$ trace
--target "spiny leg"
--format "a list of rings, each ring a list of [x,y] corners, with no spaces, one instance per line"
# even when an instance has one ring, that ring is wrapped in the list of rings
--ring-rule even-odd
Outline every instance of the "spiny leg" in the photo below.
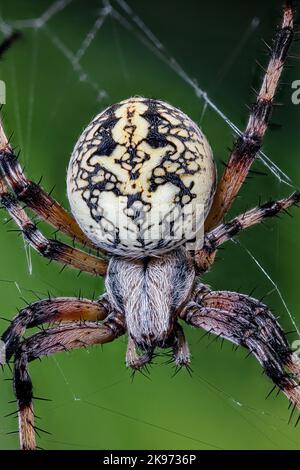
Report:
[[[54,260],[63,264],[68,265],[85,272],[100,276],[105,275],[107,267],[107,262],[102,259],[53,239],[48,239],[37,229],[36,224],[33,223],[15,197],[7,191],[7,186],[0,175],[0,201],[2,206],[6,208],[12,218],[20,228],[25,240],[37,251],[43,256],[51,260]]]
[[[250,210],[226,223],[221,224],[209,232],[205,234],[203,245],[202,249],[195,253],[195,262],[199,272],[205,272],[213,264],[217,251],[218,247],[238,234],[243,230],[261,222],[266,219],[277,216],[281,212],[285,212],[291,207],[300,203],[300,192],[295,192],[288,197],[278,201],[271,201]]]
[[[195,327],[200,328],[217,335],[239,345],[246,347],[257,359],[263,367],[265,372],[290,400],[294,404],[300,409],[300,388],[298,384],[300,373],[299,361],[292,352],[280,326],[268,308],[257,300],[242,294],[224,291],[208,292],[202,296],[201,294],[182,311],[181,318],[189,324]]]
[[[294,12],[290,1],[286,1],[284,11],[282,23],[276,34],[270,53],[270,60],[264,76],[262,85],[257,97],[256,102],[253,106],[245,132],[240,136],[235,144],[224,172],[219,182],[211,209],[205,223],[205,231],[207,232],[216,226],[223,218],[229,209],[240,189],[256,156],[262,145],[262,141],[269,123],[273,105],[273,101],[283,68],[293,37]]]
[[[28,363],[36,359],[53,354],[91,345],[109,343],[124,333],[124,327],[122,318],[111,316],[101,325],[88,322],[80,324],[76,323],[72,323],[46,330],[31,337],[23,341],[16,352],[14,362],[14,388],[18,405],[19,425],[20,447],[24,450],[31,450],[36,448],[35,430],[33,404],[33,388],[30,376],[28,370]]]
[[[51,299],[51,298],[39,301],[32,304],[21,310],[12,321],[10,325],[4,333],[1,338],[5,345],[6,357],[6,361],[9,361],[12,356],[15,352],[27,328],[36,327],[45,323],[50,323],[72,321],[100,321],[105,319],[111,311],[110,306],[105,296],[98,301],[93,301],[86,299],[70,298],[64,297]]]
[[[0,121],[0,171],[8,184],[14,192],[18,200],[24,203],[42,219],[46,221],[57,229],[62,232],[83,244],[91,247],[97,249],[82,231],[73,217],[66,210],[38,185],[30,181],[26,178],[6,136]]]

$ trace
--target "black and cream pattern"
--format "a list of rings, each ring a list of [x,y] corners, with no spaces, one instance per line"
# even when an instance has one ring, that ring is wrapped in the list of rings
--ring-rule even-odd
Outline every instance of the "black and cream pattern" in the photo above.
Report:
[[[69,201],[74,215],[82,229],[93,242],[106,251],[119,255],[141,257],[152,253],[156,254],[170,250],[190,239],[198,229],[209,209],[215,186],[215,169],[211,149],[205,137],[195,123],[187,116],[179,110],[170,105],[160,101],[138,97],[133,97],[108,108],[98,115],[83,132],[77,143],[70,161],[67,180]]]

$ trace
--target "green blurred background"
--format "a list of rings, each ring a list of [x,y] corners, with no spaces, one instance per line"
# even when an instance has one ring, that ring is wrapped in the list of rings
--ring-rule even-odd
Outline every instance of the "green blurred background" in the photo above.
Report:
[[[233,352],[230,344],[211,343],[212,338],[200,340],[203,332],[185,328],[193,356],[192,367],[194,371],[192,378],[184,371],[172,378],[173,369],[160,358],[152,368],[150,378],[137,374],[133,382],[124,364],[126,338],[104,347],[61,354],[30,365],[36,396],[51,398],[51,402],[35,402],[36,413],[43,418],[36,424],[52,434],[42,434],[38,442],[42,448],[53,449],[300,449],[300,428],[288,423],[288,401],[283,397],[265,399],[272,386],[253,357],[244,360],[247,351]],[[120,21],[108,14],[77,68],[71,59],[93,27],[103,5],[100,1],[74,0],[38,29],[25,22],[15,24],[23,33],[22,39],[9,50],[0,64],[0,78],[7,84],[7,105],[2,109],[7,133],[13,132],[13,143],[21,149],[21,160],[31,178],[37,181],[43,174],[43,186],[49,190],[55,185],[54,196],[67,207],[65,177],[69,156],[79,134],[95,114],[109,104],[136,94],[162,99],[180,108],[201,125],[211,143],[220,172],[233,139],[232,132],[223,120],[210,109],[203,110],[203,102],[186,82],[160,58],[156,48],[149,49],[137,29],[134,17]],[[255,60],[265,64],[267,59],[261,37],[269,42],[281,12],[281,2],[252,0],[244,3],[236,0],[207,2],[200,0],[129,1],[129,5],[153,32],[168,51],[231,120],[241,128],[246,124],[247,106],[253,99],[252,86],[257,87],[262,72]],[[242,246],[228,243],[205,280],[215,289],[237,290],[248,293],[255,287],[255,297],[266,296],[265,301],[280,318],[285,331],[295,330],[275,286],[300,327],[299,294],[300,214],[293,208],[293,218],[286,216],[250,230],[239,237]],[[1,211],[0,314],[10,318],[27,302],[36,300],[35,293],[43,298],[48,290],[55,296],[72,296],[80,291],[86,298],[103,291],[102,281],[71,270],[59,274],[60,267],[32,253],[32,274],[29,273],[22,239],[12,232],[13,224],[4,225],[6,214]],[[300,63],[291,59],[278,100],[286,106],[275,111],[273,121],[284,125],[281,129],[268,132],[263,150],[300,186],[299,151],[300,106],[291,103],[291,82],[300,78]],[[256,205],[259,199],[279,198],[293,190],[267,172],[267,176],[252,175],[232,210],[232,215]],[[3,416],[13,411],[11,381],[0,380],[0,449],[18,448],[18,435],[6,433],[17,430],[17,418]],[[56,2],[31,0],[1,0],[0,14],[6,23],[38,17]],[[266,276],[244,248],[253,254],[270,278]],[[123,16],[121,4],[114,0],[111,6]],[[255,170],[266,171],[260,163],[255,163]],[[51,234],[51,229],[41,224],[46,234]],[[299,46],[296,42],[293,53],[299,55]],[[290,341],[297,339],[297,334],[290,333]],[[0,327],[3,331],[7,324],[1,320]],[[11,377],[6,369],[2,379]]]

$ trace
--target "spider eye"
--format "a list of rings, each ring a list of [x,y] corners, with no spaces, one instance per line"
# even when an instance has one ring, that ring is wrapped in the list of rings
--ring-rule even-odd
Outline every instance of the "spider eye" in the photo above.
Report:
[[[67,180],[68,196],[73,214],[82,229],[95,244],[111,253],[126,256],[142,256],[168,251],[193,238],[203,224],[204,219],[210,206],[215,186],[215,168],[211,149],[205,137],[195,123],[181,111],[168,104],[156,100],[134,97],[109,107],[96,117],[83,132],[76,145],[69,164]]]

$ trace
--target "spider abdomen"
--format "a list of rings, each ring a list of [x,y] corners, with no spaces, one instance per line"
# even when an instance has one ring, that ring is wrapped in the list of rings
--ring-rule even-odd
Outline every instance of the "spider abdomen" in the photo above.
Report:
[[[68,194],[73,214],[83,230],[94,243],[108,252],[124,256],[140,257],[164,252],[174,248],[193,237],[201,224],[209,209],[215,185],[215,170],[211,149],[205,137],[195,123],[182,112],[168,104],[155,100],[143,98],[131,98],[108,108],[97,116],[83,132],[73,152],[68,171]]]
[[[163,346],[171,334],[177,310],[181,308],[188,297],[193,287],[195,279],[195,269],[189,256],[184,249],[180,248],[160,257],[151,257],[142,259],[130,260],[120,257],[113,256],[110,260],[106,280],[106,288],[109,299],[114,308],[125,315],[127,331],[133,339],[135,343],[145,349],[157,346]]]

